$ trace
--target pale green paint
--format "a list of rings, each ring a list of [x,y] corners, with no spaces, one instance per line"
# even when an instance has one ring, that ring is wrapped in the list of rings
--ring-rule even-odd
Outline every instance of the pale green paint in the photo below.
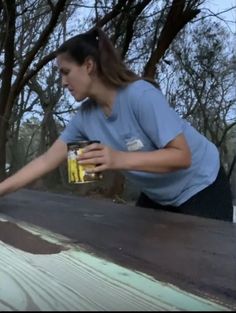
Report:
[[[221,311],[226,309],[224,307],[212,302],[203,299],[186,292],[170,284],[160,282],[151,277],[139,272],[135,272],[115,264],[98,258],[89,254],[79,251],[69,251],[74,260],[79,260],[94,270],[104,274],[110,278],[111,280],[118,281],[126,286],[126,289],[139,290],[148,301],[153,302],[154,298],[158,306],[170,309],[197,311]]]

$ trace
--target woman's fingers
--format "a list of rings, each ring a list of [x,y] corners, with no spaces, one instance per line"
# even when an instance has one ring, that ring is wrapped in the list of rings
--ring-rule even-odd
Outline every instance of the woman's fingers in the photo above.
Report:
[[[106,170],[109,168],[104,164],[100,164],[93,168],[89,168],[85,170],[88,172],[93,173],[101,172]]]
[[[90,151],[96,150],[100,150],[104,149],[104,145],[102,144],[96,143],[92,143],[94,144],[91,144],[83,148],[82,154],[85,153],[89,152]]]
[[[81,161],[90,159],[102,157],[103,156],[102,152],[98,151],[92,151],[94,152],[89,152],[83,153],[77,157],[77,160]]]
[[[95,143],[90,145],[83,149],[82,153],[77,157],[79,164],[90,164],[97,165],[93,172],[97,172],[109,169],[112,169],[119,168],[118,164],[119,156],[119,152],[117,151],[112,150],[111,148],[104,145]],[[90,170],[93,171],[93,169]]]
[[[103,157],[101,157],[97,156],[99,157],[94,157],[83,159],[79,159],[78,162],[80,164],[100,164],[104,163],[103,161]]]

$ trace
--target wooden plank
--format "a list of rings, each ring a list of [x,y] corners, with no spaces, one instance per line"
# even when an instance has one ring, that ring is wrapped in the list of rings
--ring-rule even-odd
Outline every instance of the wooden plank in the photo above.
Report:
[[[171,285],[162,283],[142,273],[132,271],[82,251],[78,246],[70,244],[68,239],[35,227],[21,224],[19,228],[28,233],[27,239],[36,242],[42,241],[41,245],[45,244],[48,253],[53,242],[60,246],[64,245],[64,250],[51,250],[51,255],[44,252],[39,244],[41,254],[34,254],[20,250],[0,241],[0,309],[6,311],[37,311],[41,310],[52,311],[120,311],[155,311],[159,310],[184,311],[227,311],[227,308],[185,292]],[[1,226],[5,225],[13,230],[13,225],[3,220]]]
[[[182,289],[208,299],[211,299],[231,308],[236,308],[236,251],[235,247],[236,225],[232,223],[212,220],[178,214],[156,211],[151,209],[137,208],[131,206],[114,204],[107,201],[97,201],[86,198],[24,190],[11,195],[0,200],[0,212],[14,218],[36,225],[67,237],[98,256],[127,268],[145,273],[157,279],[177,286]]]

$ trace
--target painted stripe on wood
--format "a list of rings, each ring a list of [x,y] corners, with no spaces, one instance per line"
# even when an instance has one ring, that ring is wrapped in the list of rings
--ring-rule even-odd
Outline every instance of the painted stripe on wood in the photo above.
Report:
[[[162,283],[144,274],[132,271],[92,255],[80,250],[79,247],[67,244],[71,248],[57,254],[45,255],[36,255],[19,250],[0,241],[0,310],[9,311],[23,310],[27,311],[40,310],[59,311],[63,310],[72,311],[78,310],[91,311],[112,311],[116,310],[123,311],[145,311],[168,310],[174,311],[178,310],[219,311],[227,310],[226,308],[215,303],[206,300],[183,291],[171,285]],[[38,228],[34,230],[35,235],[40,232],[43,237],[49,239],[50,233]],[[52,234],[53,241],[55,241],[57,234]],[[32,226],[27,229],[33,230]],[[25,223],[24,228],[28,228]]]

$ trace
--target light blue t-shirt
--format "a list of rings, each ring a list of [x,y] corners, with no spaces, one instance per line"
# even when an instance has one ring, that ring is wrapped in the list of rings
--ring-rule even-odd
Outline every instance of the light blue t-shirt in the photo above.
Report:
[[[114,149],[124,151],[150,151],[160,149],[164,147],[179,134],[184,134],[192,154],[192,163],[189,168],[167,173],[152,173],[140,171],[124,171],[123,174],[144,192],[151,199],[163,205],[169,205],[178,206],[183,203],[195,194],[215,181],[220,166],[218,150],[215,145],[197,131],[185,120],[180,118],[176,112],[170,107],[166,99],[159,89],[155,88],[152,84],[143,80],[139,80],[130,84],[126,87],[119,89],[113,104],[112,114],[107,118],[100,107],[95,105],[91,107],[91,102],[83,103],[76,114],[62,133],[59,138],[66,143],[82,140],[98,140]]]

